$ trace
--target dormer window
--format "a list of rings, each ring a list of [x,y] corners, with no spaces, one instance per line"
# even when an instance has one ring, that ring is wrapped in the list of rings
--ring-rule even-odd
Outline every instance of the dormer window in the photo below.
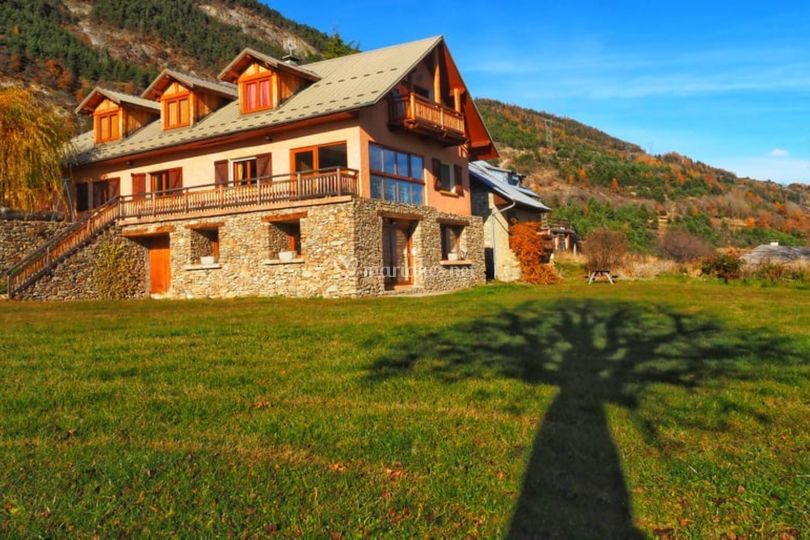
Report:
[[[219,79],[224,82],[237,84],[240,104],[240,112],[244,114],[277,108],[305,87],[320,79],[318,75],[293,63],[282,61],[251,49],[245,49],[220,73]]]
[[[80,103],[76,110],[76,114],[92,115],[93,121],[93,141],[98,144],[116,141],[127,137],[155,119],[160,113],[160,105],[156,102],[97,87]]]
[[[120,138],[120,114],[117,108],[111,111],[97,111],[94,115],[94,125],[95,143],[101,143],[116,140]]]
[[[229,101],[238,97],[235,84],[212,81],[170,70],[164,70],[158,76],[142,94],[142,98],[160,101],[163,130],[168,130],[191,126],[196,124],[207,116],[220,108]]]
[[[269,109],[273,107],[273,82],[275,78],[274,74],[267,72],[263,72],[256,75],[246,77],[240,80],[240,92],[242,97],[241,104],[241,112],[246,113]]]
[[[189,126],[191,117],[190,108],[190,93],[186,92],[177,95],[170,95],[166,96],[162,99],[163,103],[163,109],[164,129],[170,129]]]

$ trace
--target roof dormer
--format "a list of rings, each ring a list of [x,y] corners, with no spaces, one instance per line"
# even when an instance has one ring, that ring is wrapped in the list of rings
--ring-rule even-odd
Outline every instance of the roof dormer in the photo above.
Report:
[[[162,72],[141,95],[145,99],[160,100],[160,107],[163,129],[165,130],[191,126],[203,118],[237,97],[236,86],[229,83],[207,80],[166,69]]]
[[[242,51],[219,75],[220,80],[237,84],[240,107],[240,112],[244,114],[276,108],[303,88],[320,79],[315,73],[300,67],[294,61],[282,61],[270,56],[248,48]]]
[[[94,139],[96,144],[118,140],[129,135],[155,119],[160,113],[160,106],[156,102],[117,92],[97,87],[80,103],[75,112],[79,114],[92,115]]]

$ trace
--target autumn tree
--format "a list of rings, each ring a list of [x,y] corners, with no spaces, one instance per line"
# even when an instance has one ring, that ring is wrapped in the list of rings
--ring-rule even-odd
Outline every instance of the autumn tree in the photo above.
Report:
[[[35,210],[43,200],[53,200],[61,195],[62,164],[68,153],[72,129],[71,121],[62,115],[53,107],[40,102],[29,91],[18,88],[7,88],[0,91],[0,140],[4,141],[0,147],[0,206],[9,206],[23,210]]]

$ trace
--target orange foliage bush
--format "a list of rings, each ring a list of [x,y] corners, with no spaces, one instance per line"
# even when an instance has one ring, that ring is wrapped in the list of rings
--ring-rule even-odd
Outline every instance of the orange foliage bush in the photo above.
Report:
[[[550,239],[544,236],[541,231],[541,223],[534,221],[514,223],[510,226],[510,247],[515,254],[520,264],[523,281],[535,284],[553,284],[559,281],[559,276],[553,266],[545,263],[551,250]]]

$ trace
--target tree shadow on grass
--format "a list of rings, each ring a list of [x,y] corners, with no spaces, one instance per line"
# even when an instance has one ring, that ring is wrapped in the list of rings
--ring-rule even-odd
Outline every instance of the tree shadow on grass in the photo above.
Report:
[[[563,300],[551,305],[526,303],[480,319],[409,337],[375,362],[372,377],[376,379],[422,374],[449,382],[471,378],[511,378],[529,383],[555,385],[560,391],[541,420],[507,536],[511,538],[633,538],[644,536],[633,524],[630,499],[617,451],[609,430],[604,406],[614,403],[635,411],[647,386],[661,383],[691,388],[711,379],[726,378],[747,379],[747,362],[783,362],[796,360],[784,338],[755,331],[735,331],[706,316],[685,314],[666,307],[620,302]]]

